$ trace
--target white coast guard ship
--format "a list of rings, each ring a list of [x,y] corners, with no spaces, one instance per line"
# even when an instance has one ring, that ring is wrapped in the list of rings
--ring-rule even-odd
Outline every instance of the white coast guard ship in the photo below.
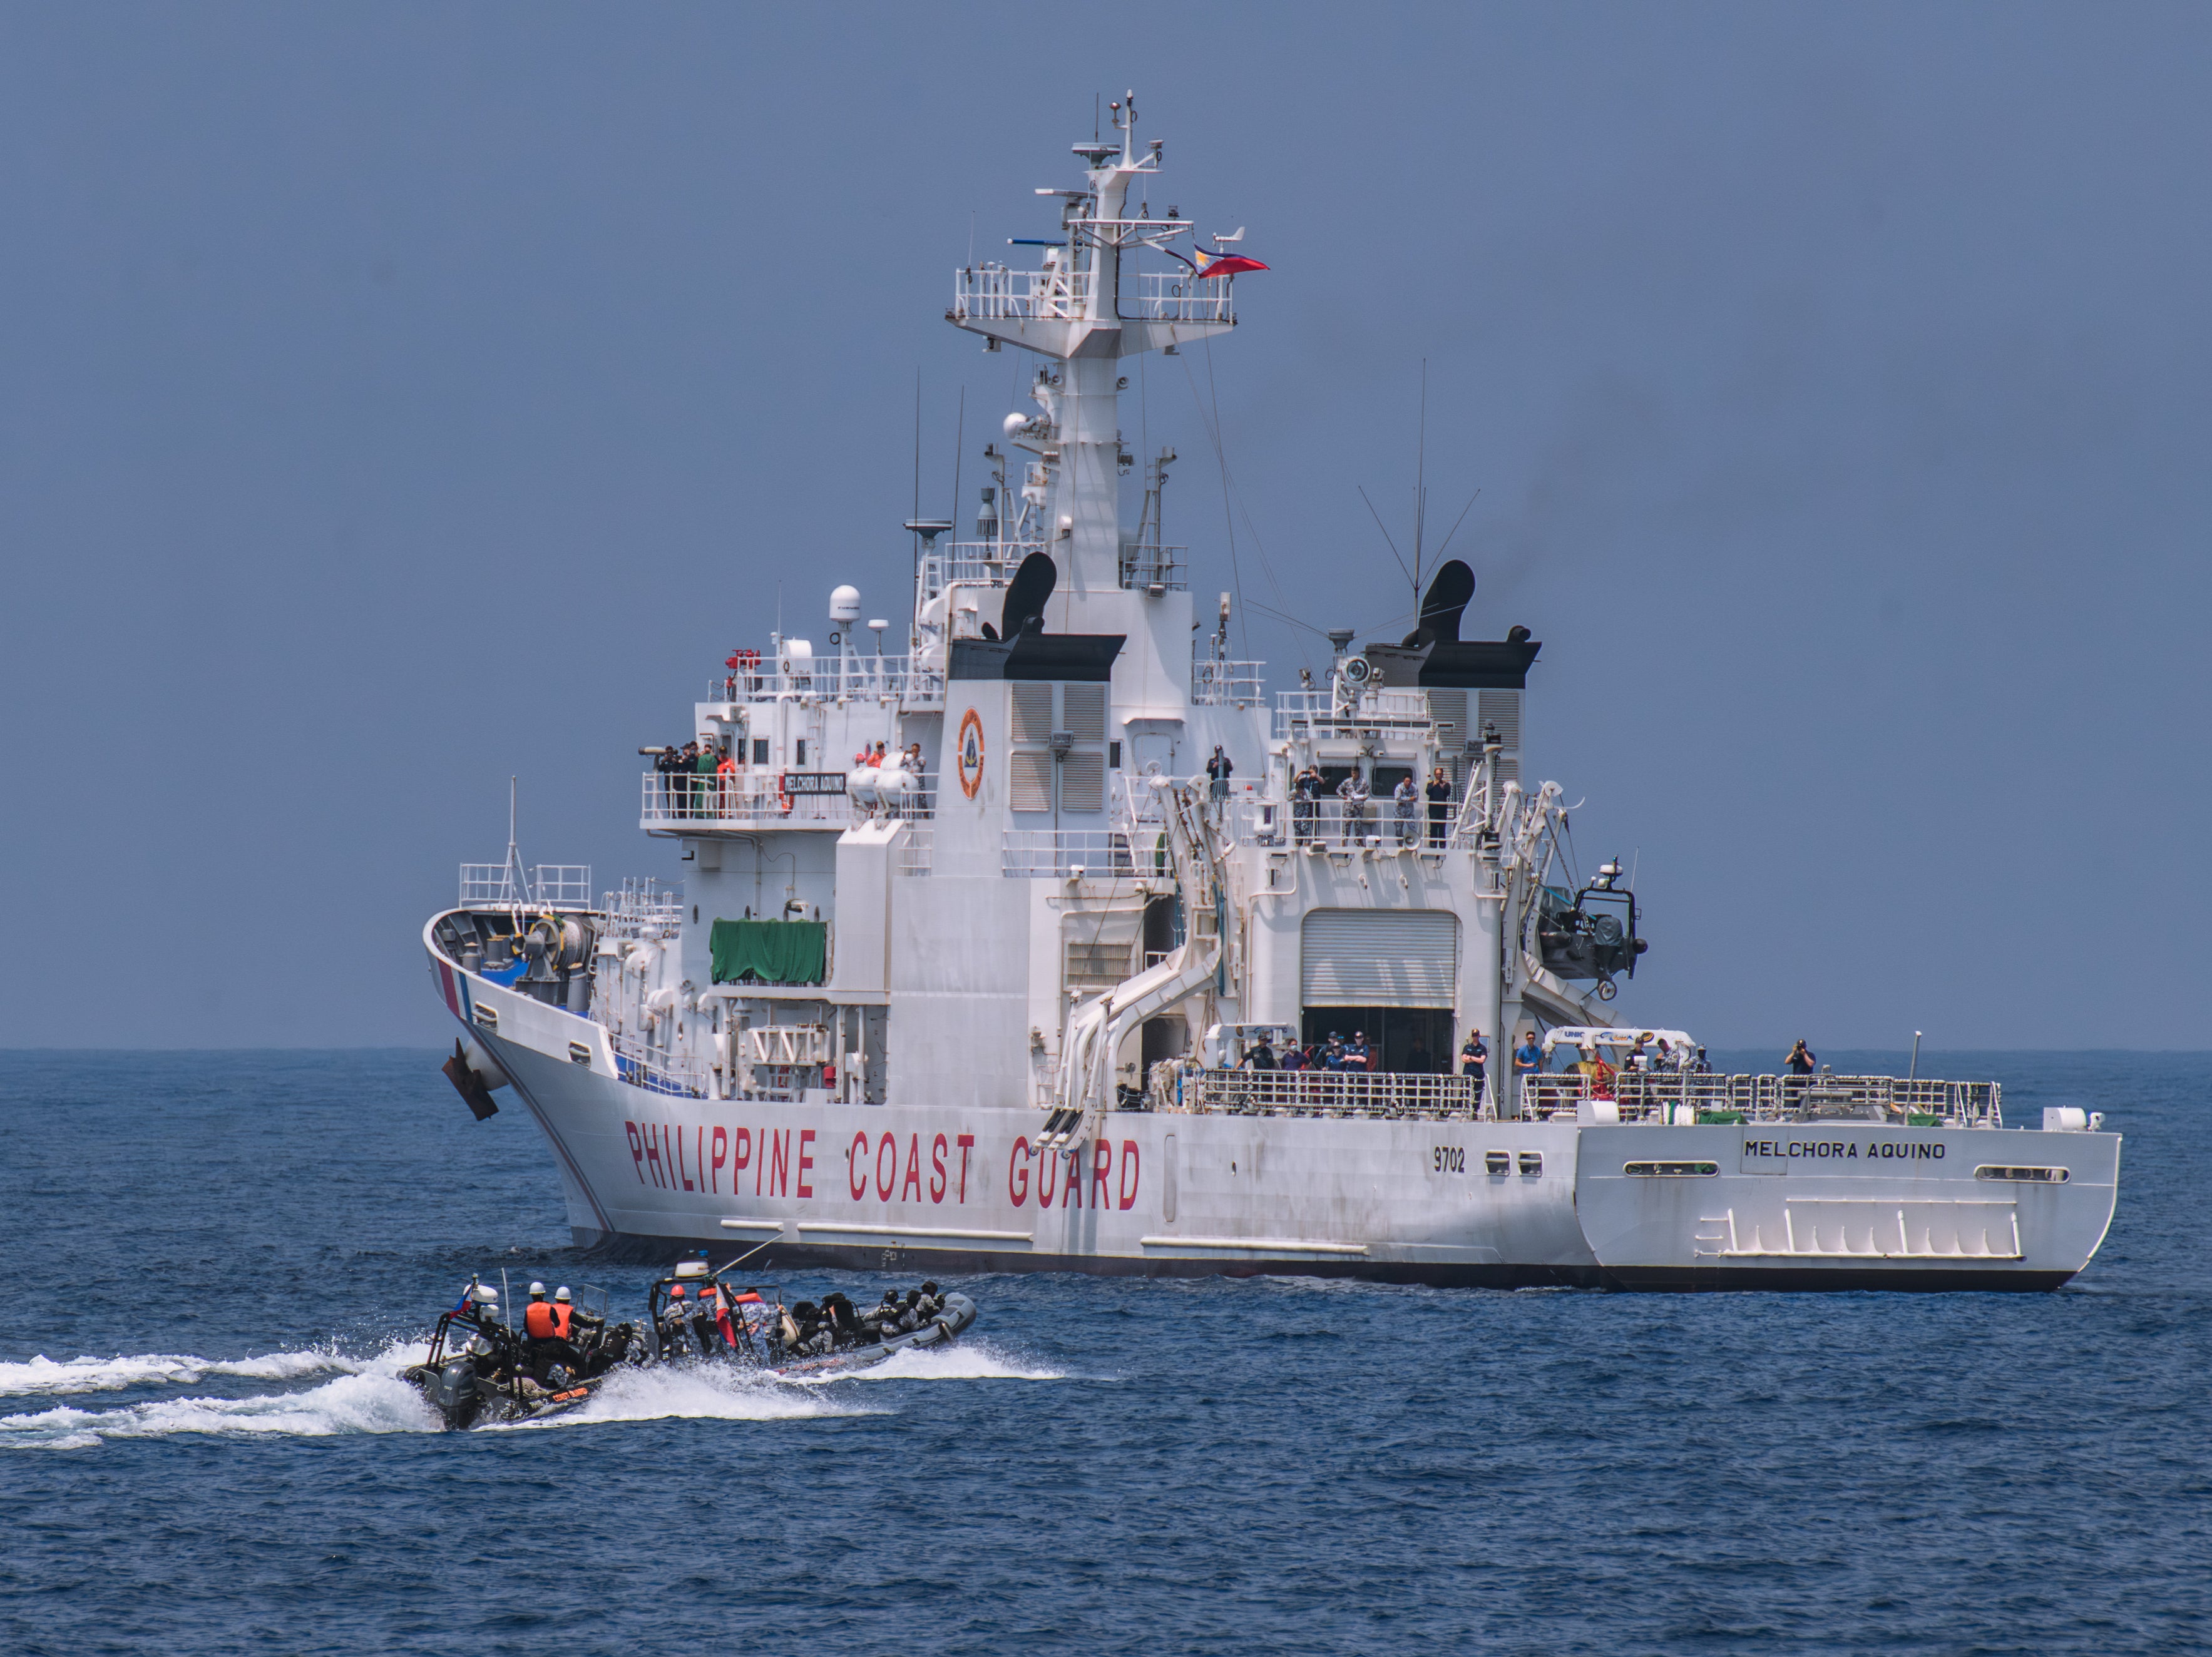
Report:
[[[1159,511],[1170,454],[1133,455],[1116,418],[1128,360],[1229,332],[1235,275],[1265,268],[1163,200],[1160,144],[1137,145],[1133,102],[1115,106],[1115,141],[1074,145],[1082,168],[1032,270],[987,263],[957,273],[948,321],[1031,361],[1033,407],[1006,417],[970,540],[916,521],[915,590],[894,654],[849,586],[830,594],[826,643],[779,634],[733,655],[693,710],[697,750],[642,777],[642,830],[683,844],[681,889],[635,884],[593,901],[586,869],[474,865],[422,937],[440,993],[461,1029],[448,1073],[481,1117],[511,1088],[553,1146],[578,1243],[764,1253],[765,1263],[969,1271],[1325,1274],[1443,1284],[1805,1288],[2051,1288],[2085,1266],[2113,1214],[2119,1140],[2078,1109],[2046,1109],[2039,1131],[2004,1126],[1996,1083],[1867,1077],[1717,1076],[1664,1065],[1517,1076],[1508,1066],[1521,1035],[1619,1059],[1638,1036],[1601,1014],[1644,951],[1634,900],[1610,866],[1581,890],[1562,877],[1560,789],[1530,779],[1520,737],[1534,640],[1462,636],[1475,578],[1457,562],[1437,571],[1407,637],[1359,646],[1341,632],[1326,677],[1266,697],[1259,665],[1226,658],[1228,600],[1201,619]],[[1252,1069],[1257,1051],[1360,1031],[1370,1070]],[[1443,1073],[1472,1029],[1489,1045],[1489,1079]],[[1234,768],[1224,786],[1203,774],[1217,748]],[[1405,778],[1423,792],[1407,817],[1392,797]]]

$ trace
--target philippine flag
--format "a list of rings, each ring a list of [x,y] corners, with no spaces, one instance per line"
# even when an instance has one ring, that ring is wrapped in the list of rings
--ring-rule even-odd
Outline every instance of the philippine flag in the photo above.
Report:
[[[1195,272],[1201,278],[1224,277],[1248,272],[1267,270],[1269,267],[1256,259],[1239,254],[1211,254],[1201,249],[1197,249],[1193,266]]]

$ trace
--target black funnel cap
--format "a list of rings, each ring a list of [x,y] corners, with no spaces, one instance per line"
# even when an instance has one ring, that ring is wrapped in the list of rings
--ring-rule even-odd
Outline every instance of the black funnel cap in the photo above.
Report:
[[[1408,647],[1439,642],[1458,642],[1462,614],[1474,593],[1476,583],[1473,570],[1462,560],[1448,560],[1437,571],[1421,605],[1419,628],[1402,642]]]
[[[1052,559],[1042,552],[1033,552],[1025,557],[1017,569],[1006,592],[999,636],[1010,641],[1024,633],[1041,630],[1043,610],[1056,586],[1057,572]]]

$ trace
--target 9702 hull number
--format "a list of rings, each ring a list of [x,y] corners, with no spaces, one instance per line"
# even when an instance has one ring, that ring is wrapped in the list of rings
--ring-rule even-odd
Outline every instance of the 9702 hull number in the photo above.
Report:
[[[1438,1146],[1433,1149],[1433,1172],[1463,1174],[1466,1168],[1465,1150],[1461,1147]]]

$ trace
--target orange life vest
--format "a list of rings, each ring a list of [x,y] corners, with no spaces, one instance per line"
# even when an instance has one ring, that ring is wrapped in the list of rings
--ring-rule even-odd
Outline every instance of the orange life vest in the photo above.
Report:
[[[532,1338],[568,1338],[572,1308],[568,1305],[540,1302],[532,1302],[526,1310],[526,1332]]]

